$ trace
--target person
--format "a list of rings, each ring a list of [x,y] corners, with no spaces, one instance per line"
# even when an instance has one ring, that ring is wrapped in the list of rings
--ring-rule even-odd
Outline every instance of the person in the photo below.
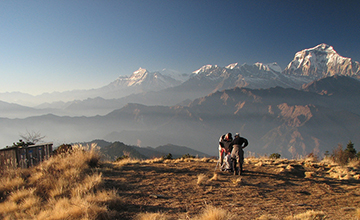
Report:
[[[244,153],[243,149],[248,146],[248,140],[242,137],[241,138],[239,133],[235,133],[237,134],[234,137],[234,138],[230,144],[230,147],[232,147],[231,156],[233,168],[234,175],[238,175],[236,174],[242,175],[243,171]],[[236,165],[237,167],[237,162],[239,165],[239,172],[237,172]]]
[[[232,135],[231,133],[227,133],[227,134],[222,135],[219,140],[219,153],[220,167],[223,167],[224,158],[224,154],[230,154],[231,152],[231,147],[230,145],[233,139],[232,140]],[[232,166],[231,167],[232,169]]]

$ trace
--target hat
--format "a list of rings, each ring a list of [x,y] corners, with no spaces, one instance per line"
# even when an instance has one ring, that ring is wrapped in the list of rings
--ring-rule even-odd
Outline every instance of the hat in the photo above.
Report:
[[[240,137],[240,135],[241,134],[237,133],[236,132],[235,137],[238,136]]]

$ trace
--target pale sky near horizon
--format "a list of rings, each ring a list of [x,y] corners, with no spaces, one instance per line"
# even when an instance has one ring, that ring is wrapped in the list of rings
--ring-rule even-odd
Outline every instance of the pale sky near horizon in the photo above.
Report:
[[[360,17],[359,13],[360,1],[308,0],[299,1],[287,0],[258,0],[250,1],[214,0],[183,0],[179,1],[171,0],[75,0],[42,0],[5,0],[0,2],[0,93],[18,91],[35,95],[45,92],[98,88],[108,84],[121,75],[129,75],[140,67],[155,71],[166,68],[189,73],[207,64],[223,66],[236,62],[252,64],[256,62],[268,63],[277,62],[283,70],[298,51],[324,43],[331,45],[341,55],[360,62]]]

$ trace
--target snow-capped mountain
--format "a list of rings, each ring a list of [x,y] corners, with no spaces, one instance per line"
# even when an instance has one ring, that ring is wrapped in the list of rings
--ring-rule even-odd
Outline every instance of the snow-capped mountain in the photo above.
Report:
[[[155,90],[159,90],[174,86],[179,85],[182,81],[174,79],[174,78],[169,75],[164,75],[159,72],[150,72],[147,70],[140,67],[140,68],[132,73],[129,77],[125,76],[121,76],[114,81],[109,84],[108,86],[113,88],[120,87],[138,87],[139,92],[140,91]]]
[[[166,70],[151,72],[146,69],[140,67],[139,69],[135,71],[129,76],[120,76],[114,81],[98,90],[98,96],[105,98],[120,98],[132,94],[140,93],[142,92],[157,91],[172,87],[179,85],[184,81],[188,79],[189,76],[186,74],[174,73],[176,71]]]
[[[233,63],[224,67],[220,67],[216,65],[206,65],[197,70],[193,72],[194,76],[187,81],[210,81],[217,86],[213,87],[213,91],[218,90],[227,89],[235,87],[260,88],[268,88],[272,87],[279,86],[287,88],[292,87],[299,87],[303,82],[299,83],[295,81],[290,77],[281,74],[281,67],[276,63],[266,64],[260,63],[256,63],[252,65],[244,64],[240,65],[237,63]]]
[[[359,63],[348,58],[340,56],[331,46],[324,44],[320,44],[315,47],[303,50],[296,53],[294,58],[284,70],[276,63],[265,64],[261,63],[256,63],[251,65],[247,64],[232,63],[224,67],[216,65],[206,65],[191,73],[181,73],[173,70],[165,69],[159,71],[151,72],[143,68],[139,68],[129,76],[121,76],[112,82],[100,88],[85,90],[77,90],[62,92],[56,92],[34,96],[26,94],[10,93],[0,93],[0,100],[11,103],[15,103],[30,106],[35,106],[43,103],[48,102],[47,108],[59,108],[57,104],[53,104],[53,102],[72,102],[76,100],[78,105],[81,100],[93,99],[100,97],[104,99],[118,99],[122,98],[130,102],[141,102],[135,99],[135,94],[141,95],[141,100],[147,104],[151,101],[158,100],[157,104],[168,105],[200,97],[216,91],[238,87],[254,89],[264,89],[279,86],[285,88],[291,88],[300,89],[302,85],[327,76],[340,75],[351,76],[360,79],[360,67]],[[149,91],[158,92],[157,94],[140,94]],[[166,100],[171,101],[171,103],[165,103]],[[150,95],[155,96],[151,98]]]
[[[334,50],[332,46],[323,43],[309,49],[305,49],[296,53],[294,58],[288,65],[284,70],[284,74],[290,75],[301,76],[306,76],[311,78],[316,79],[329,76],[338,75],[342,75],[356,77],[360,77],[360,66],[358,62],[354,61],[350,58],[342,57]]]

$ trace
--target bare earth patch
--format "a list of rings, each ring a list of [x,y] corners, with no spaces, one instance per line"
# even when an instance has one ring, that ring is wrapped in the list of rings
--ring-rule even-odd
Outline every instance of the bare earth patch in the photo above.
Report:
[[[170,160],[152,162],[140,161],[136,163],[125,163],[120,166],[115,163],[109,164],[99,170],[103,173],[104,185],[106,189],[115,189],[124,202],[122,206],[109,207],[118,214],[113,218],[122,219],[133,219],[138,213],[162,213],[171,219],[187,219],[196,217],[206,207],[211,206],[221,208],[228,211],[238,217],[234,219],[283,219],[310,211],[322,211],[327,219],[356,219],[357,213],[360,206],[360,185],[356,175],[360,174],[355,170],[351,170],[351,177],[343,178],[339,174],[337,179],[333,177],[331,165],[287,160],[273,160],[247,159],[244,166],[245,172],[241,177],[215,170],[216,161],[196,159],[192,160]]]

